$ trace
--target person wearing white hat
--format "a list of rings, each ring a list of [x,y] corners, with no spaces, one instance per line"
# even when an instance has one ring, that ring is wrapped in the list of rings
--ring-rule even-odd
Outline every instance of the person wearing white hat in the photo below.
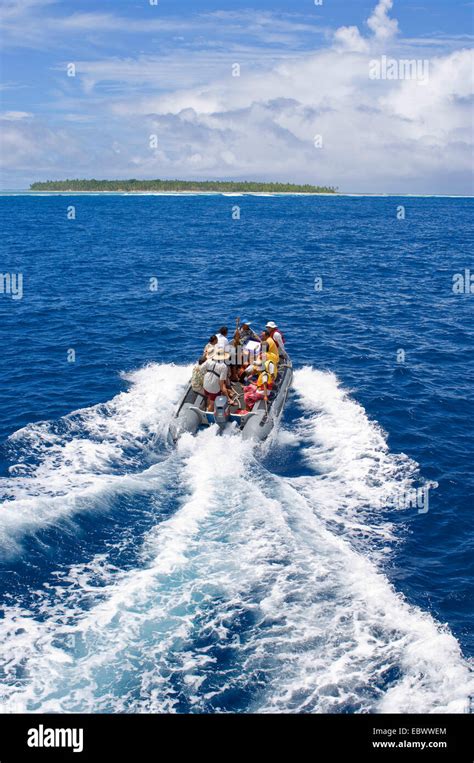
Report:
[[[266,327],[270,333],[270,335],[276,344],[278,348],[279,354],[281,358],[287,359],[288,355],[285,349],[284,344],[284,340],[282,335],[278,328],[277,324],[273,320],[266,323]]]
[[[204,372],[204,378],[203,383],[204,393],[207,399],[207,410],[211,412],[214,411],[216,397],[223,394],[232,400],[232,394],[228,386],[229,369],[226,363],[230,358],[230,354],[223,348],[218,348],[213,354],[201,367],[202,372]]]

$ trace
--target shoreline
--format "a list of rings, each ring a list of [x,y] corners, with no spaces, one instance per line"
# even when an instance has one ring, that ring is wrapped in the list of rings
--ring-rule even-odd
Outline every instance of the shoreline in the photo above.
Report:
[[[62,190],[35,190],[12,189],[8,190],[0,190],[0,196],[77,196],[173,196],[179,197],[186,196],[212,196],[235,197],[251,196],[258,197],[315,197],[392,198],[474,198],[474,195],[462,194],[421,194],[399,193],[353,193],[349,192],[345,193],[339,192],[330,193],[322,192],[253,192],[248,191],[236,192],[210,191],[96,191]]]

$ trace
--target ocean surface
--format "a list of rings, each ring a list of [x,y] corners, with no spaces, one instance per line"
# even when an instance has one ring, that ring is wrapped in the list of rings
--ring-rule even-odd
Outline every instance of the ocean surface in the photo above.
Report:
[[[452,290],[473,264],[473,200],[463,198],[63,195],[4,195],[0,197],[1,231],[0,273],[23,276],[22,293],[0,293],[0,496],[0,702],[2,711],[53,712],[468,712],[474,650],[473,409],[474,294]],[[294,384],[278,431],[264,449],[209,430],[169,448],[166,439],[168,423],[194,360],[212,332],[239,315],[260,329],[270,318],[282,326],[295,367]]]

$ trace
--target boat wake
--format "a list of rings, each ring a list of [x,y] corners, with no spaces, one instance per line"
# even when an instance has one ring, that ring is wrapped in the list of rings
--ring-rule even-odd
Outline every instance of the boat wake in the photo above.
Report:
[[[131,385],[129,390],[118,395],[108,403],[77,411],[55,422],[42,422],[30,425],[14,433],[7,442],[7,451],[13,463],[9,470],[9,476],[0,480],[0,499],[4,501],[0,515],[0,555],[18,553],[22,535],[71,518],[79,511],[106,509],[118,492],[146,488],[148,473],[143,471],[143,462],[150,458],[154,440],[163,440],[180,390],[180,382],[190,374],[190,368],[155,364],[122,376]]]
[[[408,489],[417,475],[416,463],[389,451],[382,429],[369,420],[363,408],[342,389],[335,375],[305,368],[294,373],[295,421],[280,431],[275,445],[291,461],[296,453],[305,467],[301,476],[280,476],[265,468],[257,446],[231,435],[217,436],[214,428],[180,438],[176,449],[168,450],[164,436],[187,369],[154,364],[129,375],[130,389],[103,406],[80,411],[54,424],[44,423],[16,432],[9,444],[18,462],[2,485],[8,497],[0,511],[0,544],[8,560],[22,553],[23,539],[67,520],[71,528],[81,514],[113,517],[118,500],[127,492],[132,525],[145,510],[149,523],[132,526],[133,565],[119,564],[111,551],[123,541],[118,537],[76,564],[65,564],[58,553],[55,569],[30,597],[9,597],[0,625],[1,709],[22,712],[466,712],[472,685],[469,668],[450,630],[398,594],[383,571],[398,535],[385,504],[393,491]]]

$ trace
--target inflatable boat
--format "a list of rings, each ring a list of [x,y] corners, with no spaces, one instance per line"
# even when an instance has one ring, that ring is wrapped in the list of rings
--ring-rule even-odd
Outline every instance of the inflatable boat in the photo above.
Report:
[[[262,399],[256,402],[251,411],[245,411],[244,388],[240,382],[232,382],[232,387],[235,397],[235,402],[233,406],[225,395],[217,396],[215,403],[215,412],[207,412],[207,398],[193,390],[191,384],[188,385],[178,405],[170,425],[169,438],[170,442],[176,442],[182,433],[188,432],[194,435],[201,429],[217,424],[221,433],[232,428],[246,440],[265,441],[281,416],[292,381],[293,373],[291,360],[287,359],[284,363],[280,363],[277,377],[266,401]]]

